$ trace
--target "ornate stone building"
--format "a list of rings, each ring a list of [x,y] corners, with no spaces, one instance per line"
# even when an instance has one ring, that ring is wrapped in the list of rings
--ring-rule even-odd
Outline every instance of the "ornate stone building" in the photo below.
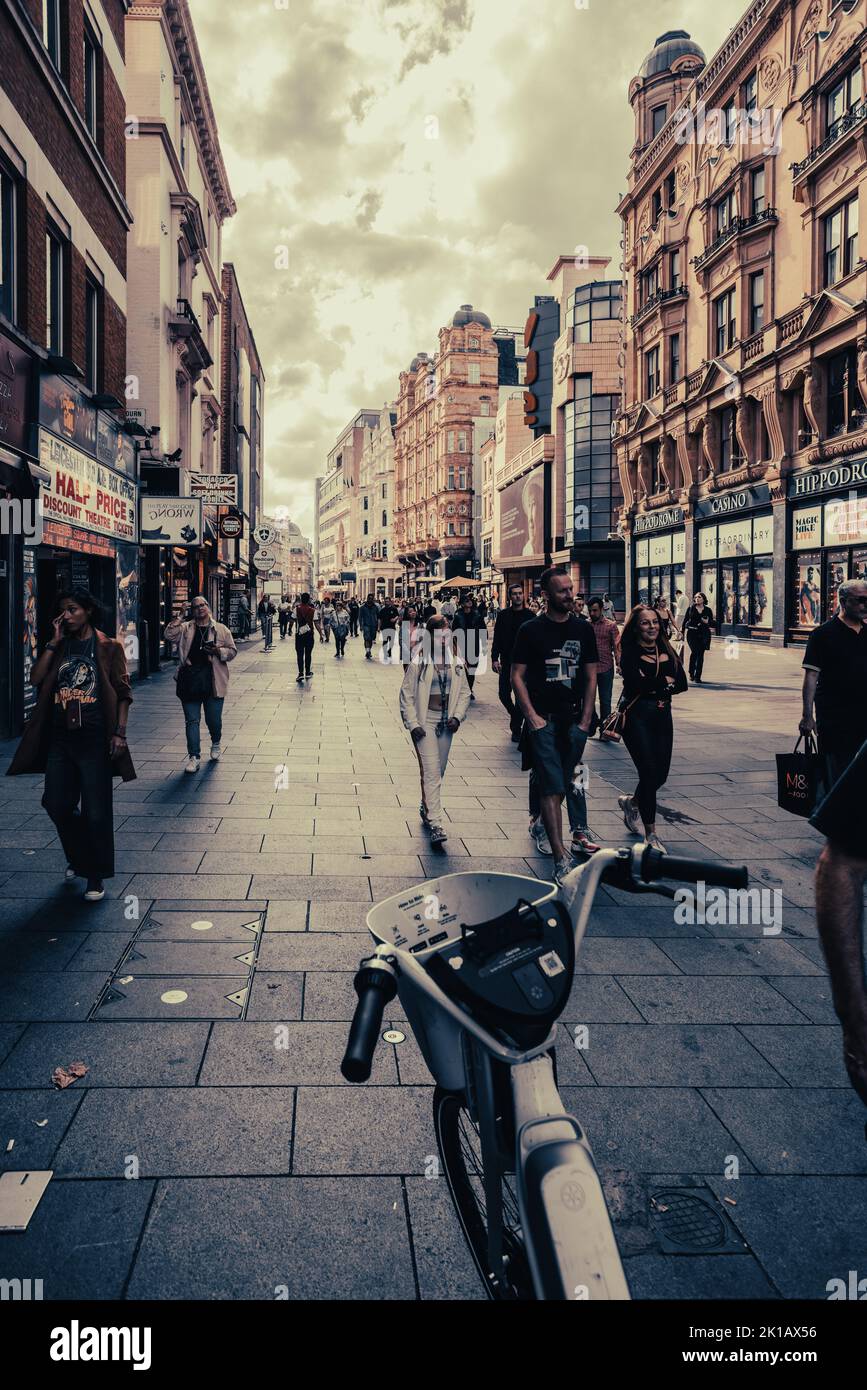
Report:
[[[867,575],[867,276],[858,225],[867,154],[867,108],[864,101],[867,0],[757,0],[710,61],[683,30],[660,37],[628,91],[636,122],[627,192],[620,205],[627,310],[624,409],[617,422],[616,451],[624,499],[621,527],[627,544],[628,590],[633,600],[700,589],[706,593],[723,631],[782,643],[802,639],[833,611],[842,578]]]
[[[406,572],[406,592],[415,592],[418,580],[444,580],[471,573],[474,566],[473,520],[476,494],[481,492],[481,481],[474,476],[482,443],[488,436],[487,420],[496,417],[500,386],[518,385],[517,332],[492,328],[489,317],[465,304],[439,333],[439,350],[434,359],[420,352],[400,378],[395,435],[395,553]]]

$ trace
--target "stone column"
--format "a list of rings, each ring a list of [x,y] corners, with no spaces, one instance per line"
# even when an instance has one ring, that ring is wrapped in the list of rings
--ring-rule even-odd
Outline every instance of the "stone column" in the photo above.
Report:
[[[787,628],[786,619],[789,597],[787,590],[787,554],[786,541],[788,508],[784,483],[779,489],[772,487],[771,491],[773,519],[773,618],[769,641],[772,646],[787,646]]]

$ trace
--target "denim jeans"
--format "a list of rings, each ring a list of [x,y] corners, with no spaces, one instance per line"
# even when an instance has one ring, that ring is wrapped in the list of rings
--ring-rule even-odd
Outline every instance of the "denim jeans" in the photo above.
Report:
[[[187,750],[190,757],[200,757],[201,751],[200,724],[202,706],[204,707],[205,721],[213,744],[221,743],[222,727],[222,716],[224,700],[222,697],[211,696],[203,700],[183,701],[183,707],[186,724],[186,732]]]
[[[587,739],[585,734],[574,724],[556,729],[550,720],[543,729],[529,734],[532,763],[529,782],[529,813],[536,818],[541,812],[541,796],[548,794],[565,796],[571,830],[587,828],[586,798],[582,787],[576,784],[575,770],[581,760]]]

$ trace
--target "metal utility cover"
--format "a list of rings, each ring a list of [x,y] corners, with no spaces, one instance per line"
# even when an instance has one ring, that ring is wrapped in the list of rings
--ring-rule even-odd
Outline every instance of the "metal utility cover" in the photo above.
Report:
[[[651,1222],[663,1253],[678,1254],[718,1254],[743,1253],[745,1246],[709,1189],[698,1188],[661,1189],[650,1194],[650,1212]]]
[[[0,1175],[0,1231],[25,1231],[53,1175],[53,1171],[29,1171],[6,1172]]]

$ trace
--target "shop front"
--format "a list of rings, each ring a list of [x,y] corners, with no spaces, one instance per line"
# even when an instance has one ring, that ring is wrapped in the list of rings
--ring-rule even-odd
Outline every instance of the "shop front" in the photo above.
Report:
[[[19,729],[23,720],[22,693],[25,689],[24,672],[28,673],[36,652],[33,545],[41,524],[38,505],[39,481],[45,481],[32,450],[35,412],[34,392],[35,366],[30,352],[6,335],[0,332],[0,737],[9,737]]]
[[[683,508],[672,507],[637,515],[634,519],[632,529],[633,603],[652,604],[656,596],[664,596],[674,608],[676,592],[685,592],[686,556],[686,537]]]
[[[788,624],[789,634],[793,641],[804,641],[812,629],[836,613],[838,587],[847,579],[867,580],[867,458],[825,468],[814,468],[791,475],[788,487],[789,510],[789,591]]]
[[[38,648],[51,638],[59,594],[69,588],[84,588],[96,598],[101,608],[100,628],[124,643],[131,676],[139,670],[138,628],[139,594],[137,495],[132,444],[114,419],[98,413],[85,397],[61,378],[42,379],[39,411],[38,456],[46,480],[41,499],[43,520],[41,543],[25,554],[25,632],[32,630]],[[25,677],[25,718],[33,704],[33,691]]]
[[[695,504],[696,564],[696,586],[705,596],[714,614],[717,630],[728,635],[769,641],[773,629],[775,605],[782,598],[775,594],[774,571],[774,527],[768,486],[763,484],[705,498]]]

